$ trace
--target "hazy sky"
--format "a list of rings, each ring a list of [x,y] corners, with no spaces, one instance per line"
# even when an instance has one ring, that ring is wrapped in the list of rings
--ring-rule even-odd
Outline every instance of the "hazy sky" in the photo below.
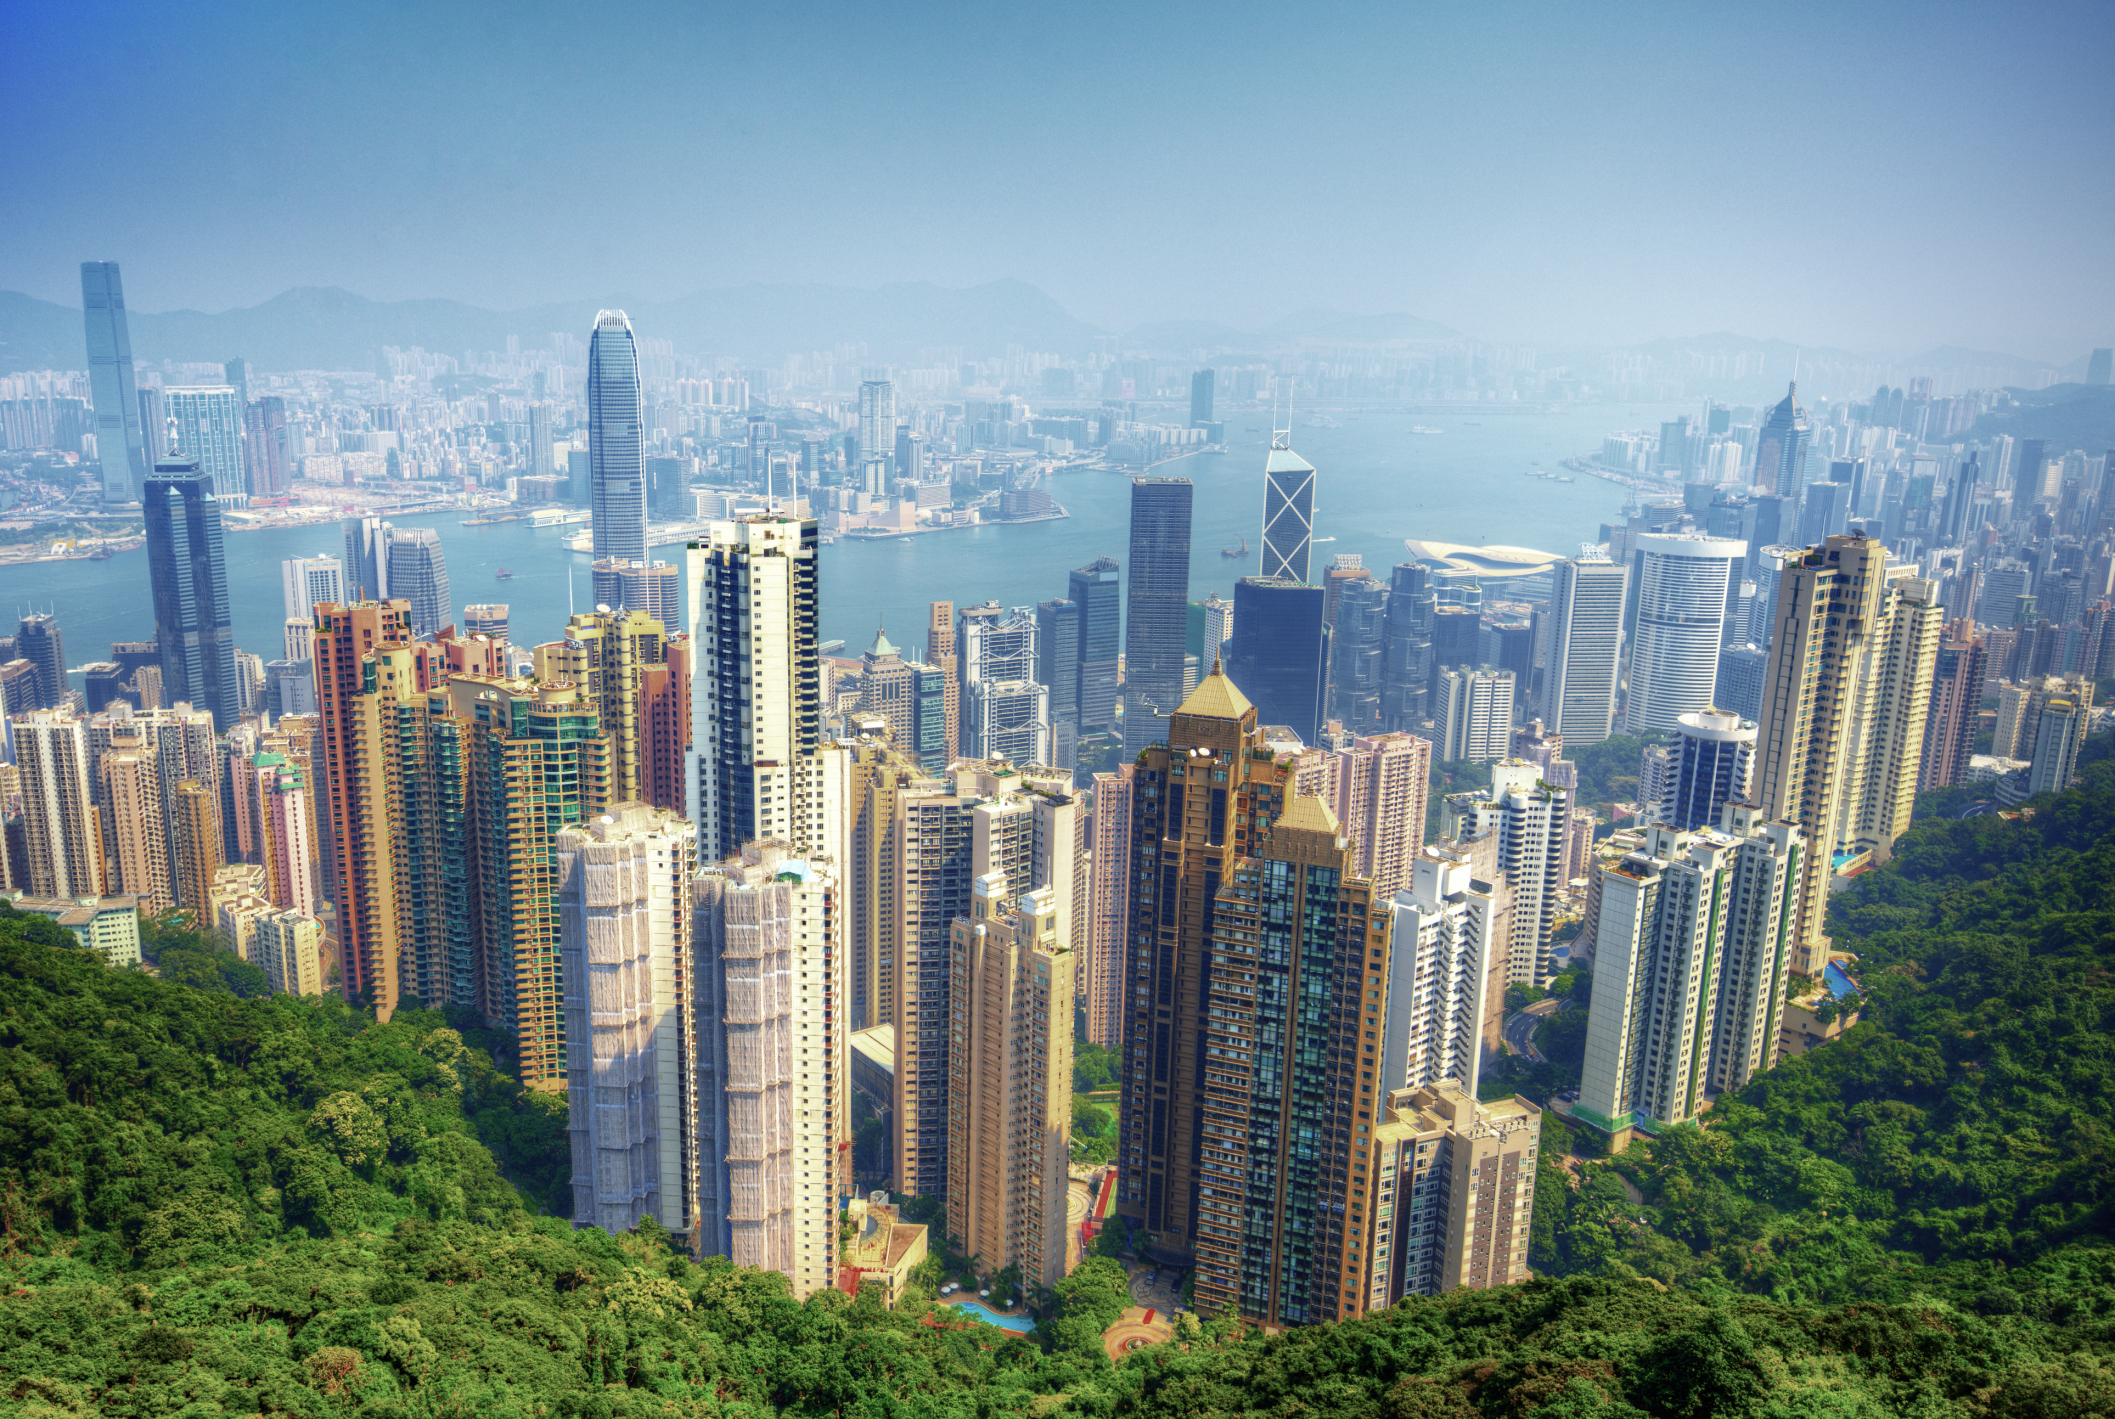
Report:
[[[2115,4],[1674,5],[1329,3],[756,4],[291,0],[14,0],[0,21],[0,286],[77,305],[80,259],[120,258],[130,299],[143,310],[250,305],[295,284],[338,285],[381,299],[438,295],[501,308],[624,292],[657,297],[746,282],[973,284],[1010,275],[1039,285],[1082,318],[1112,328],[1188,316],[1258,326],[1305,306],[1412,312],[1494,339],[1622,341],[1718,330],[1899,353],[1947,342],[2063,360],[2115,339]]]

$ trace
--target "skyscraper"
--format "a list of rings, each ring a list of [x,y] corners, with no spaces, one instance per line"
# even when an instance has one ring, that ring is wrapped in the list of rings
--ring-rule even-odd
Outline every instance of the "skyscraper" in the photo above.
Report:
[[[152,459],[145,440],[120,274],[117,262],[83,262],[81,268],[84,321],[103,501],[109,504],[140,501]]]
[[[1383,725],[1382,702],[1386,615],[1390,594],[1388,586],[1370,577],[1347,581],[1340,589],[1331,628],[1332,714],[1348,732],[1359,734],[1379,733]]]
[[[1283,809],[1290,767],[1256,754],[1263,742],[1256,710],[1224,673],[1208,675],[1172,716],[1168,743],[1149,748],[1133,774],[1128,876],[1130,940],[1117,1208],[1144,1225],[1148,1255],[1173,1260],[1190,1258],[1200,1187],[1206,1186],[1199,1150],[1209,984],[1217,937],[1212,919],[1234,859],[1260,850]],[[1212,1162],[1239,1198],[1246,1164]],[[1221,1275],[1218,1282],[1229,1291],[1235,1276]]]
[[[1508,942],[1499,938],[1502,919],[1493,896],[1494,884],[1475,881],[1467,853],[1448,846],[1422,851],[1411,865],[1403,891],[1384,899],[1391,917],[1385,1019],[1378,1078],[1383,1091],[1453,1080],[1473,1097],[1477,1087],[1488,990],[1502,988],[1503,974],[1493,977],[1491,959],[1507,955]]]
[[[1078,712],[1082,731],[1093,732],[1114,728],[1123,648],[1123,595],[1119,565],[1113,558],[1104,557],[1068,573],[1067,599],[1079,606],[1078,663]]]
[[[871,496],[887,496],[892,483],[891,463],[896,443],[896,418],[894,388],[885,369],[864,371],[859,391],[858,427],[860,467],[857,472],[860,487]]]
[[[212,480],[195,458],[173,458],[157,463],[145,486],[143,503],[164,702],[187,701],[212,714],[221,729],[233,728],[240,717],[220,503]]]
[[[1135,764],[1124,763],[1113,772],[1094,774],[1092,785],[1092,855],[1090,865],[1088,968],[1089,991],[1086,1006],[1086,1038],[1104,1049],[1120,1049],[1128,1016],[1127,1004],[1129,948],[1132,786]]]
[[[315,606],[326,602],[344,604],[347,599],[344,562],[334,555],[285,559],[281,562],[284,611],[285,617],[313,621]]]
[[[1430,719],[1430,693],[1433,676],[1433,623],[1438,601],[1423,564],[1410,562],[1394,566],[1391,576],[1383,637],[1382,696],[1382,720],[1385,730],[1417,731]]]
[[[1187,638],[1189,553],[1193,487],[1190,479],[1146,476],[1133,479],[1130,506],[1130,542],[1125,641],[1124,752],[1127,758],[1151,744],[1165,741],[1169,714],[1181,701]]]
[[[1973,619],[1963,617],[1947,624],[1937,651],[1924,745],[1920,760],[1919,791],[1963,783],[1978,732],[1987,657],[1985,637],[1977,632]]]
[[[104,875],[89,742],[84,723],[68,711],[32,710],[12,719],[10,727],[22,795],[29,880],[15,885],[38,897],[98,897],[104,894]]]
[[[1810,430],[1806,413],[1796,401],[1796,383],[1788,387],[1787,397],[1769,411],[1757,435],[1755,468],[1753,482],[1758,492],[1796,499],[1804,485]]]
[[[1793,820],[1807,839],[1790,948],[1792,969],[1818,976],[1826,961],[1825,913],[1829,882],[1837,863],[1870,851],[1885,855],[1910,822],[1943,612],[1933,584],[1888,563],[1886,547],[1861,535],[1830,538],[1783,570],[1761,718],[1753,796],[1766,818]]]
[[[1440,731],[1437,751],[1442,760],[1481,762],[1504,757],[1509,751],[1512,736],[1515,677],[1511,671],[1462,667],[1441,671],[1439,694],[1434,708]]]
[[[557,833],[555,847],[568,1111],[575,1227],[598,1226],[612,1235],[631,1230],[648,1214],[678,1236],[688,1236],[696,1222],[695,1066],[692,985],[692,884],[695,868],[695,827],[678,815],[628,803]]]
[[[1080,606],[1067,598],[1037,602],[1037,679],[1049,689],[1050,717],[1053,725],[1067,724],[1076,740],[1079,723],[1079,652]]]
[[[369,653],[410,641],[408,602],[368,602],[341,605],[325,603],[316,607],[315,683],[323,720],[323,804],[334,855],[336,934],[341,957],[340,988],[347,999],[367,999],[383,1009],[395,1008],[399,936],[386,755],[390,747],[364,690],[364,659]],[[407,700],[415,686],[401,685],[393,678],[378,679],[377,687]]]
[[[1071,950],[1075,899],[1086,889],[1077,881],[1078,803],[1071,791],[1070,776],[1024,766],[964,759],[953,767],[946,781],[910,783],[897,794],[896,857],[902,874],[896,896],[902,923],[883,939],[898,950],[895,988],[897,1184],[900,1189],[937,1195],[949,1187],[950,1071],[954,1029],[952,931],[955,918],[971,915],[971,884],[994,871],[1027,890],[1052,887],[1060,948]]]
[[[1191,1013],[1199,1041],[1197,1077],[1172,1122],[1191,1121],[1194,1131],[1178,1137],[1193,1159],[1195,1186],[1184,1191],[1197,1307],[1204,1314],[1234,1314],[1265,1324],[1307,1324],[1359,1314],[1366,1294],[1364,1188],[1353,1194],[1354,1169],[1371,1147],[1371,1123],[1361,1130],[1356,1114],[1386,1097],[1377,1042],[1360,1036],[1382,1034],[1378,982],[1388,972],[1388,917],[1374,911],[1370,884],[1358,877],[1332,814],[1315,797],[1292,797],[1262,840],[1227,850],[1218,890],[1205,911],[1211,966],[1196,962],[1195,995],[1184,989],[1175,1014]]]
[[[1017,893],[1003,873],[982,874],[971,883],[970,912],[952,921],[950,1002],[956,1022],[949,1054],[947,1189],[948,1234],[984,1268],[994,1272],[1015,1266],[1026,1285],[1052,1288],[1066,1274],[1068,1141],[1071,1123],[1074,954],[1061,925],[1056,891],[1048,887]]]
[[[568,619],[564,639],[535,647],[535,679],[544,682],[569,682],[581,690],[583,700],[593,705],[612,744],[612,802],[644,801],[646,794],[647,727],[643,722],[642,682],[648,669],[666,662],[666,636],[661,622],[640,610],[579,613]]]
[[[643,563],[646,559],[647,489],[644,462],[644,416],[639,361],[631,324],[623,311],[598,311],[589,346],[586,392],[592,508],[592,547],[594,559],[621,558]]]
[[[389,599],[388,584],[389,557],[387,544],[392,525],[375,516],[344,519],[342,526],[344,545],[341,604],[353,604],[360,601]]]
[[[945,755],[949,764],[958,756],[960,744],[960,712],[954,605],[951,601],[929,602],[927,659],[942,673],[945,687],[943,703]]]
[[[36,666],[38,708],[59,708],[68,694],[68,666],[63,647],[63,636],[55,616],[47,613],[29,613],[22,617],[14,642],[16,656]]]
[[[1712,707],[1729,596],[1748,548],[1743,542],[1681,534],[1644,534],[1637,537],[1638,584],[1625,715],[1625,729],[1632,734],[1673,730],[1682,714]]]
[[[1392,732],[1355,738],[1349,747],[1308,752],[1329,754],[1335,761],[1335,793],[1324,796],[1354,850],[1358,874],[1372,882],[1375,901],[1386,902],[1410,885],[1412,866],[1424,847],[1432,749],[1429,741],[1407,733]]]
[[[1710,827],[1719,821],[1726,802],[1747,800],[1757,733],[1756,724],[1737,715],[1713,709],[1680,715],[1678,723],[1672,781],[1660,807],[1660,820],[1678,829],[1689,830]]]
[[[841,887],[835,862],[776,839],[755,842],[702,875],[697,883],[696,1015],[699,1025],[695,1090],[698,1112],[698,1252],[786,1274],[799,1301],[831,1285],[835,1276],[838,1204],[851,1179],[837,1147],[849,1130]]]
[[[1620,676],[1624,603],[1628,576],[1622,563],[1574,559],[1560,562],[1554,567],[1547,658],[1540,701],[1541,714],[1549,731],[1580,747],[1598,743],[1613,734],[1616,697]]]
[[[909,792],[940,788],[915,757],[893,743],[887,723],[874,715],[855,716],[856,734],[849,746],[847,777],[848,856],[845,941],[849,960],[847,1000],[852,1030],[894,1024],[904,919],[901,893],[905,886],[898,834],[900,797]]]
[[[1037,616],[1026,607],[1002,611],[994,602],[963,610],[959,646],[962,757],[1006,760],[1023,764],[1050,764],[1050,691],[1037,680]]]
[[[1325,620],[1327,589],[1288,579],[1243,577],[1235,585],[1233,631],[1225,650],[1224,667],[1228,676],[1241,687],[1264,724],[1287,726],[1306,743],[1318,743],[1325,718],[1329,641]]]
[[[1216,374],[1214,368],[1207,367],[1193,373],[1191,384],[1190,407],[1190,423],[1192,427],[1213,422],[1214,414]]]
[[[1684,831],[1663,825],[1648,828],[1643,848],[1600,870],[1593,996],[1577,1115],[1615,1137],[1635,1127],[1655,1133],[1695,1118],[1711,1094],[1738,1088],[1775,1061],[1793,925],[1792,903],[1809,844],[1794,822],[1768,819],[1751,805],[1729,805],[1718,828]]]
[[[690,544],[686,553],[694,656],[692,707],[696,776],[691,789],[691,814],[699,825],[701,858],[725,862],[751,841],[788,841],[795,852],[842,860],[843,806],[842,755],[824,741],[819,639],[818,572],[819,530],[815,520],[760,514],[742,521],[712,523],[706,540]]]
[[[283,498],[290,492],[293,473],[293,453],[284,397],[270,395],[247,405],[245,412],[245,458],[248,471],[250,496],[257,498]]]
[[[1464,802],[1450,795],[1448,808],[1458,840],[1465,841],[1489,834],[1496,848],[1495,865],[1511,890],[1511,922],[1505,947],[1506,981],[1540,986],[1553,975],[1549,950],[1559,899],[1566,887],[1565,854],[1571,792],[1546,780],[1542,769],[1531,761],[1509,758],[1493,764],[1489,792]]]
[[[164,387],[163,392],[164,407],[174,429],[170,458],[192,458],[210,476],[214,493],[224,507],[246,507],[249,491],[243,456],[244,409],[235,390],[226,386]]]
[[[1260,575],[1266,579],[1281,579],[1301,584],[1309,581],[1316,469],[1291,449],[1289,428],[1277,431],[1266,459],[1263,520],[1261,535]]]
[[[415,638],[432,638],[454,622],[446,563],[438,532],[429,528],[390,529],[385,543],[388,560],[386,582],[394,599],[408,600],[412,608],[412,630]]]

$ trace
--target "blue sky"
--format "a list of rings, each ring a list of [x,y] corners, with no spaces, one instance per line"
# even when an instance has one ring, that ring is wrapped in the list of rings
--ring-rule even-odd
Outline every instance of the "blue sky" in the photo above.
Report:
[[[1956,343],[2063,360],[2115,339],[2114,6],[1399,4],[621,4],[14,0],[0,24],[0,286],[75,303],[80,259],[116,257],[140,309],[249,305],[296,284],[339,285],[381,299],[439,295],[502,308],[624,292],[658,297],[732,284],[1029,281],[1109,329],[1183,317],[1257,326],[1307,306],[1413,312],[1495,340],[1632,341],[1718,329],[1880,351]]]

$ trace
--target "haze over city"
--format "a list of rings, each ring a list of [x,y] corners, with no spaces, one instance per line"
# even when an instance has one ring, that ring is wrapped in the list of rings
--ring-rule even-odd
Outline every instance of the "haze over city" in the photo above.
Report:
[[[141,311],[255,305],[293,286],[340,286],[374,299],[444,298],[496,309],[619,297],[661,300],[721,286],[1031,283],[1101,329],[1194,319],[1255,331],[1304,309],[1412,313],[1486,340],[1618,344],[1718,332],[1903,355],[1950,344],[2064,363],[2101,340],[2115,306],[2115,186],[2100,179],[2115,131],[2100,64],[2115,42],[2115,16],[2103,5],[1355,6],[800,7],[387,4],[166,6],[111,1],[15,6],[0,61],[11,117],[0,182],[12,218],[0,250],[0,287],[77,304],[71,269],[84,253],[123,257]]]

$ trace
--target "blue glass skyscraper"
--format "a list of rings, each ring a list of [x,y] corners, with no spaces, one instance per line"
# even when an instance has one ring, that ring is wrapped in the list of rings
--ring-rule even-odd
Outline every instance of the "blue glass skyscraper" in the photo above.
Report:
[[[86,343],[104,501],[137,502],[141,497],[149,466],[118,264],[114,262],[83,262],[81,268]]]
[[[624,311],[599,311],[588,350],[587,391],[593,558],[599,563],[615,557],[641,563],[646,559],[647,486],[644,461],[642,392],[639,361],[632,328]],[[597,598],[620,610],[621,580],[597,578]]]
[[[144,487],[143,506],[156,629],[166,703],[185,701],[212,714],[221,731],[234,727],[240,718],[221,508],[212,480],[196,457],[174,454],[157,462]]]

